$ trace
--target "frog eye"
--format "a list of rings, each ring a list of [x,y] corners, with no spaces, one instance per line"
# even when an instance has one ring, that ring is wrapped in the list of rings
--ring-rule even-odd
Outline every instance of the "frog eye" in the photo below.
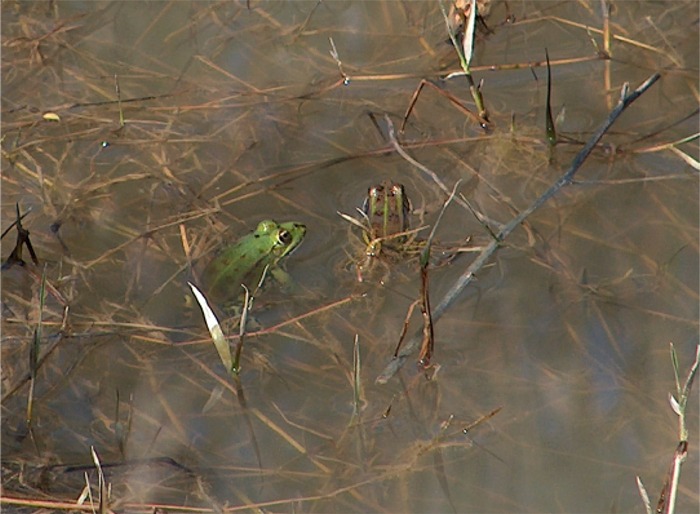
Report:
[[[391,196],[402,195],[403,193],[403,187],[401,184],[397,184],[392,186],[390,190],[390,194]]]
[[[285,246],[289,245],[292,241],[292,235],[289,231],[285,230],[280,230],[277,237],[280,244]]]

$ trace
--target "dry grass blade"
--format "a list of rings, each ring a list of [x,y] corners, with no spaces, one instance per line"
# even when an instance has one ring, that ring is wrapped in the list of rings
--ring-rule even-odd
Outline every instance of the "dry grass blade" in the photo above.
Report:
[[[547,68],[546,66],[547,74],[547,83],[545,113],[545,121],[546,125],[545,129],[546,137],[550,147],[555,145],[557,140],[556,129],[552,114],[551,105],[551,91],[552,87],[551,68],[549,61],[549,55],[547,49],[545,49]]]
[[[233,371],[233,378],[236,390],[236,397],[244,414],[244,419],[250,435],[253,448],[258,464],[259,469],[263,469],[262,457],[259,444],[257,438],[250,415],[250,410],[248,406],[242,384],[238,372]]]
[[[285,327],[297,324],[303,320],[316,317],[325,312],[336,309],[362,297],[361,295],[352,295],[333,301],[328,304],[318,307],[298,316],[284,320],[277,324],[269,327],[266,327],[255,332],[248,333],[249,336],[256,336],[274,333]]]
[[[119,117],[119,125],[120,129],[125,127],[125,123],[124,114],[123,112],[121,94],[119,83],[118,75],[114,74],[115,91],[117,98]]]
[[[434,349],[435,340],[434,331],[434,326],[433,322],[429,296],[429,275],[427,267],[421,267],[421,312],[423,321],[422,338],[418,359],[419,364],[423,369],[427,369],[430,365]]]
[[[601,6],[603,22],[603,50],[602,57],[604,57],[604,63],[603,82],[605,91],[612,91],[612,65],[611,61],[612,55],[612,43],[610,21],[610,16],[612,7],[607,0],[601,0]],[[609,110],[612,108],[612,103],[613,99],[611,95],[606,95],[606,103]]]
[[[401,348],[403,342],[407,333],[411,317],[415,308],[420,304],[421,300],[417,299],[418,300],[413,301],[407,310],[407,313],[405,317],[395,350],[394,357],[397,357]]]
[[[653,514],[653,511],[649,497],[645,487],[642,482],[640,477],[638,475],[636,478],[637,487],[645,507],[646,514]]]
[[[440,433],[434,437],[430,443],[422,448],[419,452],[421,454],[440,446],[443,442],[456,436],[465,436],[469,434],[469,432],[478,426],[492,418],[501,411],[504,407],[497,407],[488,413],[481,416],[469,424],[458,429],[448,432],[447,430],[452,422],[453,416],[452,416],[442,423]],[[494,453],[493,455],[498,458]]]
[[[425,369],[430,365],[435,343],[434,327],[430,302],[429,285],[429,270],[430,254],[433,240],[446,210],[448,206],[456,196],[457,190],[462,180],[458,180],[455,184],[449,196],[443,205],[436,221],[433,226],[425,246],[421,253],[420,259],[421,279],[421,311],[423,319],[423,337],[418,359],[419,364]]]
[[[342,78],[343,85],[348,85],[350,82],[350,78],[345,72],[341,61],[334,41],[332,37],[329,37],[329,42],[331,46],[330,54],[336,63],[339,71]]]
[[[12,227],[17,227],[17,238],[15,246],[10,255],[2,265],[2,270],[7,269],[16,264],[24,266],[25,262],[22,257],[24,245],[26,246],[33,263],[38,266],[38,259],[29,238],[30,232],[22,226],[22,220],[30,211],[20,214],[19,204],[16,204],[16,220],[3,232],[2,237],[6,235]]]
[[[339,211],[336,211],[338,215],[346,221],[359,228],[363,231],[367,231],[367,226],[355,218]],[[366,214],[364,212],[360,211],[362,215],[366,218]]]
[[[99,503],[98,510],[100,514],[105,514],[109,512],[110,498],[110,486],[106,483],[100,460],[93,446],[91,449],[91,455],[98,473],[98,495],[99,493],[98,501]]]
[[[413,94],[402,120],[399,130],[400,133],[404,133],[406,125],[419,97],[425,86],[432,88],[436,92],[447,99],[461,112],[472,119],[476,122],[481,122],[480,118],[467,107],[455,96],[448,91],[444,90],[429,80],[422,79]]]
[[[240,360],[246,333],[246,327],[249,313],[252,308],[253,299],[247,287],[243,284],[240,284],[244,290],[244,294],[243,309],[241,315],[239,326],[239,338],[236,344],[235,352],[231,370],[236,375],[240,373]],[[261,277],[258,288],[261,286],[267,272],[267,267],[266,267]]]
[[[331,474],[331,470],[316,458],[308,453],[307,449],[300,443],[267,416],[258,409],[251,409],[251,413],[258,418],[258,420],[277,434],[286,442],[299,453],[306,456],[318,469],[327,474]]]

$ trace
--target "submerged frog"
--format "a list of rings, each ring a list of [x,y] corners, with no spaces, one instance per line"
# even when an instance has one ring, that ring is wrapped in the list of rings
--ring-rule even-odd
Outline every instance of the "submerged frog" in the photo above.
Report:
[[[306,235],[306,226],[297,222],[285,222],[279,224],[271,220],[262,220],[254,231],[226,248],[210,262],[202,274],[207,292],[214,298],[233,299],[242,292],[241,284],[244,284],[252,293],[256,288],[265,274],[272,275],[276,280],[284,285],[289,284],[289,276],[279,265],[280,261],[300,245]]]
[[[362,227],[365,246],[364,257],[356,263],[358,281],[363,282],[365,274],[377,263],[387,266],[397,262],[407,260],[420,254],[427,241],[418,238],[416,234],[420,229],[410,229],[411,203],[402,184],[385,179],[379,184],[370,187],[362,207],[364,222],[355,220],[354,224]],[[475,250],[468,247],[471,237],[458,244],[447,247],[432,243],[433,254],[441,256],[432,266],[438,267],[450,262],[458,253]]]
[[[366,216],[369,223],[369,229],[365,234],[365,238],[369,245],[371,240],[380,239],[390,246],[397,247],[406,242],[406,231],[410,228],[409,215],[411,208],[409,199],[402,184],[386,180],[369,188],[367,196],[363,204],[362,210]]]
[[[386,266],[386,261],[396,261],[410,253],[415,253],[416,248],[415,239],[415,232],[410,231],[410,217],[411,205],[403,184],[386,180],[369,188],[361,210],[364,216],[364,223],[357,222],[356,225],[361,225],[363,233],[363,238],[366,245],[363,259],[356,263],[358,281],[364,282],[364,276],[380,257]]]

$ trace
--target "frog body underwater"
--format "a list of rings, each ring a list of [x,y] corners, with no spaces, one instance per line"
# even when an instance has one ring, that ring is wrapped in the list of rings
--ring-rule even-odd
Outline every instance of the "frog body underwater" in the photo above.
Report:
[[[402,184],[388,180],[369,187],[361,209],[364,220],[357,220],[356,226],[361,226],[365,248],[363,258],[356,262],[357,278],[360,282],[366,281],[364,277],[377,263],[385,267],[417,257],[425,247],[426,241],[417,237],[417,232],[423,228],[411,229],[411,203]],[[466,248],[471,239],[471,236],[457,246],[444,246],[432,243],[433,254],[443,255],[434,262],[433,267],[438,267],[450,262],[461,252],[474,250]]]
[[[388,264],[400,261],[410,253],[415,245],[415,231],[410,231],[410,220],[411,204],[402,184],[388,180],[384,180],[380,183],[369,187],[361,209],[363,220],[359,220],[355,225],[361,226],[365,246],[363,258],[356,262],[357,281],[363,282],[367,279],[366,275],[379,263],[386,269]]]
[[[410,201],[402,184],[386,180],[378,184],[370,187],[366,198],[361,209],[368,218],[370,230],[365,234],[371,239],[381,239],[390,246],[401,246],[406,240],[406,235],[402,233],[409,229]]]

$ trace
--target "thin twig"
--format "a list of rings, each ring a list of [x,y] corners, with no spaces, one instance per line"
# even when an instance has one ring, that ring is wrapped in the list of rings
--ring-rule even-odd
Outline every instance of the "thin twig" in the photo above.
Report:
[[[385,114],[385,120],[387,124],[389,139],[392,146],[399,155],[431,179],[449,198],[453,193],[433,170],[427,167],[410,156],[398,141],[396,135],[394,126],[389,116]],[[476,217],[479,222],[483,224],[483,222],[477,214],[475,210],[464,198],[457,196],[453,200],[460,205]]]

